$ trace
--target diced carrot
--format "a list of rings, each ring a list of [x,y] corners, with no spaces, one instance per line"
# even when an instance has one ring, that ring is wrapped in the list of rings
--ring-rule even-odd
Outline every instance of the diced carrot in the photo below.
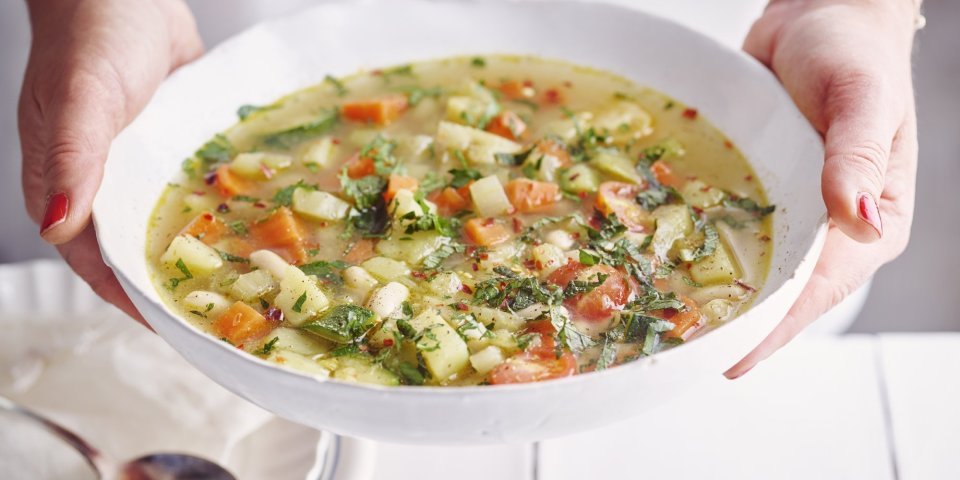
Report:
[[[360,263],[374,256],[374,250],[375,244],[374,240],[363,238],[354,243],[344,257],[344,261],[354,264]]]
[[[528,85],[523,82],[515,80],[505,80],[496,88],[508,99],[514,100],[517,99],[530,98],[534,96],[535,92],[532,86],[532,83]]]
[[[557,141],[549,139],[544,139],[537,143],[536,147],[536,151],[546,155],[550,155],[556,158],[560,161],[560,166],[564,167],[568,166],[572,163],[571,160],[570,155],[566,147]]]
[[[255,185],[249,181],[242,178],[231,171],[228,165],[225,164],[218,167],[215,174],[216,180],[216,188],[219,194],[227,199],[237,195],[243,195],[248,194],[255,189]]]
[[[492,219],[473,218],[464,223],[465,235],[474,243],[481,246],[490,246],[498,244],[508,240],[511,236],[510,230],[502,224],[496,222]]]
[[[350,102],[344,103],[341,108],[341,112],[345,118],[356,121],[366,122],[381,125],[386,125],[397,119],[408,108],[408,101],[406,95],[400,94],[392,94],[374,99]]]
[[[703,319],[698,306],[693,300],[685,296],[680,296],[680,300],[687,306],[686,310],[678,312],[674,310],[660,311],[664,313],[658,316],[662,316],[675,325],[673,329],[663,334],[664,338],[678,338],[686,340],[703,324]],[[672,314],[667,312],[676,312]]]
[[[291,263],[298,264],[305,261],[307,256],[304,241],[304,232],[300,223],[291,210],[286,207],[281,207],[264,220],[254,223],[249,229],[254,245],[259,249],[270,249]]]
[[[240,345],[263,337],[270,333],[277,325],[266,318],[257,311],[245,303],[238,301],[222,313],[215,321],[214,328],[216,334],[235,345]]]
[[[417,179],[413,177],[397,175],[391,174],[389,177],[387,187],[383,194],[385,200],[389,202],[392,200],[399,190],[404,190],[415,191],[418,187],[419,184]]]
[[[486,127],[486,131],[513,140],[518,140],[525,134],[527,127],[525,123],[516,113],[509,111],[503,111],[491,120]]]
[[[228,228],[224,222],[215,216],[212,212],[206,211],[196,217],[180,231],[180,235],[189,235],[197,238],[206,244],[211,245],[219,240],[223,234],[227,232]]]
[[[542,182],[521,178],[509,181],[504,188],[507,196],[511,204],[520,212],[528,212],[535,211],[545,206],[555,203],[559,194],[559,186],[551,182]]]
[[[354,154],[346,163],[347,174],[350,178],[355,179],[361,178],[370,175],[374,175],[376,171],[374,161],[370,158],[366,157],[362,157],[358,154]]]
[[[459,189],[448,187],[432,192],[428,197],[429,200],[437,205],[440,214],[446,216],[452,215],[460,211],[470,208],[470,199],[468,185]]]
[[[651,172],[660,184],[668,186],[676,186],[680,184],[679,180],[668,165],[662,160],[657,160],[650,165]]]

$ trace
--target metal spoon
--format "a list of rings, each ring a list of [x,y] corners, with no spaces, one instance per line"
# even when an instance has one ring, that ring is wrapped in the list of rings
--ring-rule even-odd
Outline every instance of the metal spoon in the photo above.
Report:
[[[72,432],[24,407],[18,405],[0,395],[0,409],[10,412],[33,422],[73,447],[92,468],[100,479],[139,480],[235,480],[234,476],[221,466],[211,461],[190,454],[168,453],[149,454],[123,463],[118,463],[105,455]]]

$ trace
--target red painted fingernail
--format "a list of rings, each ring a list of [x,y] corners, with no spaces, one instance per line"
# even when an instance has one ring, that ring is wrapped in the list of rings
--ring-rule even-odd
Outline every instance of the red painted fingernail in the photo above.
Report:
[[[870,193],[863,192],[858,195],[858,214],[859,218],[873,227],[880,237],[882,237],[882,222],[877,202]]]
[[[755,365],[754,365],[741,372],[737,375],[732,377],[728,377],[729,380],[735,380],[741,377],[746,374],[751,370],[753,369]]]
[[[66,194],[62,192],[52,194],[48,197],[45,209],[43,220],[40,231],[41,237],[50,230],[65,221],[69,208],[69,200]]]

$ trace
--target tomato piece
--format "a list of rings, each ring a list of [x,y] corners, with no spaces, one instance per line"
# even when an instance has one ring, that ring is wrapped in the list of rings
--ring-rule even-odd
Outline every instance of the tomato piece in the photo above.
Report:
[[[519,353],[508,359],[493,369],[488,375],[488,380],[493,384],[528,383],[574,375],[577,371],[577,364],[576,359],[572,353],[565,351],[557,358],[554,339],[555,329],[549,320],[540,320],[527,323],[525,331],[529,333],[536,333],[540,335],[540,340],[539,344],[529,347],[526,351]]]
[[[205,211],[196,217],[187,225],[181,230],[180,234],[190,235],[197,238],[206,244],[211,245],[217,242],[224,234],[228,232],[228,226],[211,212]]]
[[[653,311],[651,315],[671,321],[676,326],[672,330],[663,334],[663,338],[677,338],[686,340],[701,327],[703,326],[705,322],[697,304],[691,298],[684,296],[679,296],[680,300],[688,307],[684,311],[668,310]]]
[[[509,111],[503,111],[489,122],[485,129],[486,131],[511,140],[517,140],[523,137],[527,130],[527,125],[516,113]]]
[[[570,298],[565,301],[565,305],[570,309],[575,318],[591,322],[597,322],[608,320],[614,312],[621,310],[629,301],[636,288],[626,275],[608,265],[601,265],[587,266],[575,261],[570,261],[555,271],[548,277],[548,281],[562,288],[572,281],[596,282],[598,275],[608,275],[603,283],[590,291]]]
[[[345,118],[356,121],[372,123],[379,125],[386,125],[397,119],[408,108],[408,100],[405,94],[391,94],[375,99],[351,102],[344,103],[341,108],[341,112]]]
[[[605,182],[600,185],[594,207],[606,216],[616,214],[619,221],[632,231],[639,232],[644,231],[652,227],[653,219],[636,201],[636,197],[642,190],[642,186],[621,182]]]
[[[542,182],[521,178],[508,181],[504,188],[507,196],[510,202],[517,211],[522,212],[531,212],[539,210],[543,207],[551,205],[556,202],[559,196],[559,186],[551,182]]]

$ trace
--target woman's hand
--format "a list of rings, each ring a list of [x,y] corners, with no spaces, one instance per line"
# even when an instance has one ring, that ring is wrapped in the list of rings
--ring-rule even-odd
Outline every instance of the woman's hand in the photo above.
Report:
[[[754,25],[743,48],[772,69],[807,118],[824,137],[826,155],[822,175],[822,193],[831,220],[824,249],[807,285],[784,319],[759,346],[724,374],[729,378],[737,378],[792,339],[800,331],[863,284],[881,266],[897,257],[907,246],[913,213],[917,159],[917,134],[911,71],[911,54],[917,5],[911,0],[844,1],[840,0],[785,0],[772,2]]]
[[[73,269],[102,297],[135,318],[142,320],[109,268],[104,264],[90,219],[92,202],[102,178],[104,164],[112,139],[140,112],[168,72],[201,54],[202,46],[192,17],[184,2],[177,0],[150,0],[133,2],[128,0],[29,0],[33,39],[19,103],[19,127],[23,158],[23,186],[27,211],[41,226],[40,234],[47,242],[54,244]]]

